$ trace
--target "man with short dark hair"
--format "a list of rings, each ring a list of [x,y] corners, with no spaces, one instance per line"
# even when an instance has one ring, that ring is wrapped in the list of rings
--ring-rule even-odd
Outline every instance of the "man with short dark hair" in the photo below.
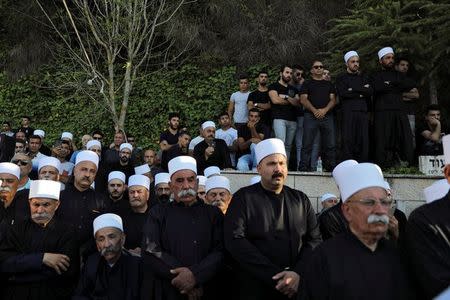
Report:
[[[249,80],[247,74],[241,74],[239,77],[239,91],[235,92],[230,96],[230,100],[228,106],[228,115],[233,117],[233,121],[234,125],[237,130],[241,127],[246,125],[248,113],[247,106],[247,100],[250,94],[249,89]]]
[[[264,131],[265,133],[264,125],[260,123],[260,111],[256,108],[252,108],[249,112],[248,121],[246,127],[241,127],[238,131],[238,143],[237,141],[240,156],[237,163],[237,170],[242,171],[248,171],[256,168],[256,160],[255,156],[254,149],[257,144],[264,139]]]
[[[178,137],[178,143],[174,145],[173,145],[167,150],[163,151],[162,155],[161,164],[161,168],[165,171],[167,171],[169,161],[174,158],[183,155],[188,155],[188,148],[191,137],[189,133],[185,131],[180,131]]]
[[[167,150],[178,142],[179,129],[180,121],[180,117],[179,113],[175,112],[170,112],[168,118],[168,127],[164,132],[160,134],[160,143],[159,141],[160,149],[163,151]]]
[[[27,152],[27,144],[25,140],[20,139],[16,139],[15,142],[15,153],[23,153]]]
[[[42,141],[40,136],[38,135],[31,135],[29,139],[28,148],[29,152],[28,154],[32,160],[32,163],[33,171],[36,171],[38,166],[39,161],[42,157],[46,156],[40,152],[40,149],[42,145]]]
[[[299,168],[300,171],[313,171],[311,165],[311,156],[313,144],[317,134],[320,134],[321,151],[323,164],[324,169],[330,171],[336,166],[336,143],[334,117],[332,110],[336,104],[336,93],[334,85],[329,81],[323,79],[323,71],[324,67],[322,62],[318,60],[314,60],[310,71],[313,79],[305,81],[300,92],[300,99],[301,103],[305,108],[303,129],[304,131],[302,146],[301,157]]]
[[[215,136],[216,138],[224,140],[228,147],[230,154],[230,159],[233,167],[236,165],[235,156],[237,150],[237,146],[236,144],[238,136],[238,131],[231,126],[231,121],[229,116],[227,112],[222,112],[218,117],[218,121],[220,128],[216,131]]]
[[[267,71],[261,70],[258,74],[257,81],[258,85],[257,89],[249,94],[247,102],[247,106],[248,110],[253,108],[257,108],[260,112],[261,118],[260,117],[261,123],[265,125],[268,133],[270,133],[272,126],[271,103],[268,86],[267,87],[269,78]],[[269,136],[266,132],[265,135],[267,137]]]
[[[119,154],[120,150],[120,145],[124,143],[125,141],[125,134],[123,131],[119,130],[114,134],[113,147],[109,148],[105,151],[102,159],[107,165],[111,165],[119,162],[120,160]]]
[[[416,137],[417,145],[417,151],[419,155],[432,155],[434,156],[443,154],[442,139],[444,135],[449,133],[446,123],[441,120],[441,108],[437,105],[429,105],[426,109],[426,113],[423,121],[418,124],[417,129]]]
[[[21,127],[16,131],[24,132],[27,139],[33,134],[34,130],[34,128],[30,127],[31,120],[32,119],[28,116],[25,115],[21,117]]]
[[[2,128],[0,134],[4,134],[10,137],[12,137],[14,136],[14,132],[12,131],[11,124],[9,121],[4,121],[2,124]]]

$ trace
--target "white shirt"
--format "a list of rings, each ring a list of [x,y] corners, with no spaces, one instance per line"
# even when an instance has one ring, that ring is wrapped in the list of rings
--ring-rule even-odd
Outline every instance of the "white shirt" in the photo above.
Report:
[[[232,94],[229,101],[234,102],[234,108],[233,119],[235,123],[247,123],[248,119],[248,115],[247,100],[250,93],[250,91],[243,93],[239,91],[237,91]]]

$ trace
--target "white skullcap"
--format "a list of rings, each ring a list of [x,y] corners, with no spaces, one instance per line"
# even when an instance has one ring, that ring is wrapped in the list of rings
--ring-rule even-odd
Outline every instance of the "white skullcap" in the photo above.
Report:
[[[20,167],[15,164],[8,162],[4,162],[0,163],[0,173],[5,173],[13,175],[19,180],[20,178]]]
[[[108,182],[110,182],[112,180],[116,179],[120,180],[124,183],[126,183],[126,176],[123,172],[119,171],[113,171],[109,173],[108,178]]]
[[[170,160],[168,164],[168,169],[170,177],[172,177],[172,175],[178,171],[183,170],[192,170],[196,175],[197,173],[197,165],[196,161],[193,157],[187,156],[179,156]]]
[[[423,192],[427,203],[433,202],[433,201],[441,199],[445,196],[446,196],[449,191],[450,187],[450,185],[447,180],[448,179],[442,179],[435,182],[430,186],[424,189]]]
[[[346,169],[347,168],[358,164],[359,163],[355,160],[345,160],[337,165],[333,170],[332,173],[332,175],[339,189],[339,179],[342,178],[342,174]]]
[[[49,156],[45,156],[45,157],[40,158],[38,162],[38,172],[39,172],[41,168],[47,166],[51,166],[57,169],[59,174],[60,172],[61,174],[62,168],[60,161],[57,158]]]
[[[46,180],[32,180],[30,186],[29,195],[29,199],[36,198],[47,198],[57,200],[59,200],[61,187],[61,183],[56,181]]]
[[[83,150],[78,153],[76,157],[76,161],[75,165],[76,165],[81,162],[86,161],[88,161],[93,162],[98,168],[99,161],[99,157],[95,152],[88,150]]]
[[[221,175],[220,168],[216,166],[211,166],[204,169],[204,175],[207,179],[208,178],[215,175]]]
[[[445,135],[442,139],[443,148],[445,164],[447,165],[450,164],[450,133],[449,135]]]
[[[385,182],[385,189],[390,190],[391,190],[390,184],[386,181]]]
[[[142,186],[146,188],[148,191],[150,188],[150,180],[147,176],[143,175],[133,175],[129,177],[128,182],[128,187],[137,186]]]
[[[261,176],[259,175],[255,176],[253,176],[250,180],[250,185],[252,185],[260,182],[261,180]]]
[[[394,52],[393,48],[389,47],[385,47],[381,49],[378,52],[378,58],[381,60],[385,55],[390,54],[394,54]]]
[[[337,196],[333,194],[329,193],[326,193],[322,195],[321,198],[321,202],[327,201],[328,200],[332,198],[338,199],[337,198]]]
[[[346,64],[347,62],[351,57],[355,56],[359,56],[357,52],[352,50],[353,51],[348,51],[344,56],[344,60]]]
[[[257,164],[258,164],[262,161],[261,160],[270,155],[275,154],[281,154],[285,156],[286,156],[285,146],[282,140],[275,138],[271,138],[262,141],[257,144],[255,148],[255,152]]]
[[[197,177],[198,181],[198,185],[206,186],[204,185],[206,185],[207,178],[206,176],[198,175]]]
[[[41,137],[42,138],[46,137],[45,136],[45,132],[44,131],[40,129],[36,129],[35,131],[34,129],[33,135],[37,135]]]
[[[151,170],[149,166],[147,165],[149,164],[144,164],[139,166],[138,166],[134,168],[136,176],[137,175],[142,175],[150,172]]]
[[[61,136],[61,139],[66,139],[64,138],[71,140],[73,140],[73,134],[69,132],[63,132]]]
[[[120,146],[119,151],[121,151],[125,148],[129,149],[131,152],[133,149],[133,148],[131,144],[129,143],[122,143]]]
[[[97,146],[101,149],[102,148],[101,143],[97,140],[91,140],[87,142],[86,147],[87,150],[90,150],[92,147]]]
[[[156,186],[161,183],[167,183],[167,185],[170,181],[170,178],[169,173],[162,172],[155,175],[155,186]]]
[[[208,178],[206,181],[205,187],[206,193],[212,189],[218,188],[222,188],[228,190],[231,194],[230,182],[228,178],[224,176],[215,176]]]
[[[99,216],[94,219],[93,223],[94,237],[98,230],[105,228],[110,227],[116,228],[123,232],[123,225],[121,217],[115,214],[110,213],[106,213]]]
[[[343,202],[347,201],[351,196],[360,191],[366,188],[375,187],[380,187],[386,190],[386,186],[381,169],[377,165],[370,163],[361,163],[353,166],[350,166],[342,170],[342,171],[338,178],[335,177],[335,179],[338,183],[339,191],[340,189],[341,198]]]
[[[204,130],[209,127],[214,127],[214,128],[216,127],[214,122],[212,121],[207,121],[203,123],[202,126],[202,130]]]

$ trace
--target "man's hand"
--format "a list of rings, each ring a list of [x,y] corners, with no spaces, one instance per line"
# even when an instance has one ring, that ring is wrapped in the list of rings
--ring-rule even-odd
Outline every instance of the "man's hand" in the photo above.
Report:
[[[42,263],[53,269],[57,272],[56,273],[60,275],[67,270],[70,265],[70,260],[68,256],[62,254],[52,253],[44,253],[43,259]]]
[[[299,275],[295,272],[291,271],[284,271],[279,273],[272,277],[273,280],[277,280],[277,284],[275,288],[282,293],[290,298],[292,298],[297,292],[300,279]]]
[[[436,125],[440,124],[440,121],[434,117],[431,117],[430,119],[429,117],[429,121],[430,125],[436,126]]]
[[[254,128],[256,124],[256,122],[250,121],[247,122],[247,127],[250,128]]]
[[[194,287],[196,283],[195,277],[194,276],[192,272],[188,268],[184,267],[174,269],[170,270],[171,274],[177,275],[176,276],[170,283],[178,289],[179,289],[180,293],[185,294],[189,293]]]
[[[139,247],[134,248],[136,249],[130,249],[128,250],[132,255],[137,257],[141,257],[141,248]]]
[[[388,230],[391,235],[393,241],[394,239],[394,241],[398,240],[399,236],[398,220],[393,216],[389,216],[389,219]]]
[[[207,157],[211,156],[214,152],[214,147],[209,146],[209,148],[208,146],[205,150],[205,156]]]
[[[325,117],[326,113],[327,113],[325,109],[321,108],[323,109],[318,109],[314,112],[314,116],[318,119],[321,119]]]

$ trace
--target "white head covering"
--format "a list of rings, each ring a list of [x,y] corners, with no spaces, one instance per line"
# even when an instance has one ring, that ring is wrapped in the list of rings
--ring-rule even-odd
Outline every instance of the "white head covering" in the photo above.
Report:
[[[116,228],[123,232],[123,225],[121,217],[115,214],[110,213],[106,213],[101,215],[94,219],[93,224],[94,237],[98,230],[108,227],[111,227]]]
[[[380,187],[386,190],[386,186],[381,169],[377,165],[370,163],[361,163],[342,169],[338,177],[333,176],[340,190],[341,198],[343,202],[347,201],[352,195],[366,188],[373,187]]]
[[[91,140],[87,142],[86,147],[87,150],[90,150],[92,147],[97,146],[101,149],[102,147],[101,148],[101,143],[97,140]]]
[[[30,186],[29,195],[29,199],[36,198],[47,198],[57,200],[59,200],[61,187],[61,183],[56,181],[46,180],[32,180]]]
[[[46,156],[39,159],[38,164],[38,172],[39,172],[41,168],[47,166],[51,166],[57,169],[59,174],[60,172],[61,174],[62,169],[60,161],[57,158],[49,156]]]
[[[378,58],[381,60],[385,55],[390,54],[394,54],[394,51],[392,47],[385,47],[381,49],[378,52]]]
[[[69,132],[63,132],[61,136],[61,139],[66,139],[73,140],[73,134]]]
[[[45,136],[45,132],[44,131],[40,129],[36,129],[35,131],[34,129],[33,135],[37,135],[41,137],[42,138],[46,137]]]
[[[128,150],[133,151],[133,148],[131,144],[129,143],[122,143],[120,146],[119,151],[121,151],[125,148],[130,149]]]
[[[147,176],[143,175],[133,175],[129,177],[128,182],[128,187],[137,186],[142,186],[146,188],[148,191],[150,188],[150,180]]]
[[[126,176],[123,172],[119,171],[113,171],[109,173],[108,178],[108,182],[110,182],[112,180],[116,179],[120,180],[124,183],[126,183]]]
[[[214,127],[214,128],[216,127],[214,122],[212,121],[207,121],[203,123],[202,126],[202,130],[204,130],[209,127]]]
[[[345,160],[337,165],[333,170],[332,173],[332,175],[339,189],[339,184],[338,180],[343,177],[342,174],[346,169],[347,168],[358,164],[359,163],[355,160]]]
[[[255,175],[257,176],[253,176],[250,180],[250,185],[252,185],[261,181],[261,176],[259,175]]]
[[[147,163],[144,164],[134,168],[135,172],[135,174],[140,175],[142,175],[150,172],[151,170]]]
[[[442,138],[442,140],[443,148],[445,164],[447,165],[450,164],[450,134],[446,135]]]
[[[161,183],[167,183],[167,185],[170,181],[170,178],[169,173],[162,172],[155,175],[155,186],[156,186]]]
[[[172,175],[178,171],[183,170],[192,170],[196,175],[197,173],[197,166],[196,161],[193,157],[187,156],[179,156],[170,160],[168,164],[168,169],[170,177],[172,177]]]
[[[255,148],[255,152],[257,164],[258,164],[262,161],[261,160],[270,155],[275,154],[281,154],[285,156],[286,156],[285,146],[282,140],[275,138],[271,138],[262,141],[257,144]]]
[[[450,188],[450,184],[448,183],[447,179],[442,179],[435,182],[430,186],[426,188],[423,190],[426,202],[429,203],[442,198],[448,193]]]
[[[204,175],[207,179],[208,178],[215,175],[221,175],[220,168],[216,166],[211,166],[204,169]]]
[[[13,175],[19,180],[20,178],[20,167],[15,164],[8,162],[4,162],[0,163],[0,173],[5,173]]]
[[[204,186],[206,185],[207,177],[202,175],[198,175],[197,177],[198,181],[198,185]]]
[[[344,62],[347,63],[350,58],[354,56],[359,56],[357,52],[352,50],[353,51],[348,51],[344,56]]]
[[[222,188],[228,190],[231,194],[230,182],[228,178],[224,176],[214,176],[209,178],[206,180],[205,189],[207,194],[209,190],[217,188]]]
[[[321,202],[327,201],[328,200],[332,198],[338,199],[336,195],[330,193],[326,193],[322,195],[321,198]]]
[[[88,150],[83,150],[78,153],[76,157],[76,161],[75,165],[76,165],[81,162],[86,161],[88,161],[93,162],[98,168],[99,161],[99,157],[95,152]]]

